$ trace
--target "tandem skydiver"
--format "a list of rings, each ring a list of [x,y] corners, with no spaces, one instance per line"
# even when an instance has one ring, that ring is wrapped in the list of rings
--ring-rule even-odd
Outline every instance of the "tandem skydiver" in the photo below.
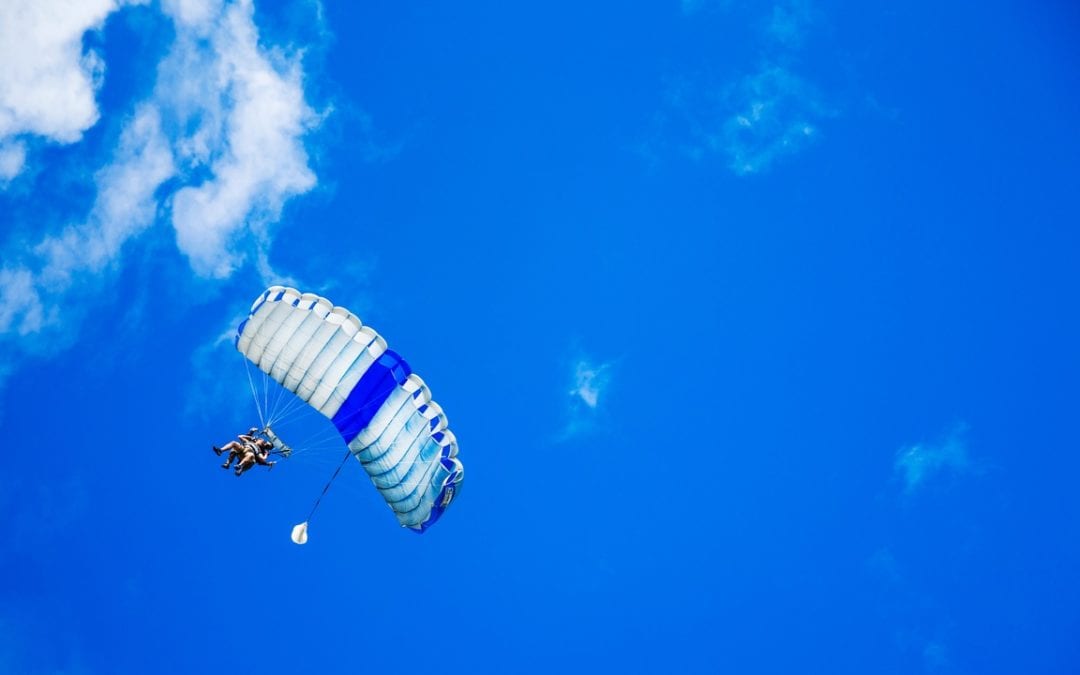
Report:
[[[231,441],[222,447],[212,446],[213,451],[220,457],[224,452],[228,452],[227,461],[220,466],[225,469],[230,469],[234,460],[239,460],[235,468],[235,475],[240,476],[256,464],[272,467],[275,462],[267,461],[274,444],[260,436],[260,432],[256,427],[252,427],[246,433],[238,435],[237,440]]]

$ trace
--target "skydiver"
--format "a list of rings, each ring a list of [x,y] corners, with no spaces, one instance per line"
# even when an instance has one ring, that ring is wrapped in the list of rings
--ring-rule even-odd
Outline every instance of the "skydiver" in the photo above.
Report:
[[[277,462],[267,460],[270,452],[274,445],[267,440],[262,438],[258,438],[249,446],[245,446],[245,451],[242,458],[235,468],[234,472],[236,476],[240,476],[256,464],[271,467]]]
[[[216,446],[212,446],[213,451],[219,456],[224,452],[228,453],[227,461],[220,466],[228,470],[233,461],[246,454],[249,448],[253,454],[255,450],[255,443],[258,438],[259,430],[252,426],[246,433],[238,435],[238,440],[231,441],[220,448]]]

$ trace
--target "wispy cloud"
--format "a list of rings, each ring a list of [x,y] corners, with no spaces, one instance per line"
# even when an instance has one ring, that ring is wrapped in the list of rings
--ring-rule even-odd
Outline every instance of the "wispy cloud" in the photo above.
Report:
[[[248,413],[251,403],[248,382],[236,377],[221,377],[221,373],[234,373],[241,359],[233,345],[239,323],[247,316],[248,309],[245,305],[224,321],[220,332],[195,350],[191,358],[192,376],[186,397],[185,414],[189,419],[204,420],[213,413],[232,412],[239,418]],[[255,373],[261,377],[262,373],[256,370]]]
[[[679,120],[688,139],[678,145],[688,156],[698,159],[710,156],[721,156],[735,174],[742,176],[764,172],[783,156],[794,154],[820,138],[822,122],[836,114],[816,87],[799,74],[794,66],[816,16],[810,5],[800,0],[787,0],[775,4],[759,28],[757,66],[721,83],[675,78],[668,95],[669,111],[659,118],[666,120],[669,116]],[[691,14],[703,5],[693,1],[683,4],[684,13]],[[650,144],[645,144],[643,155],[656,155]]]
[[[0,141],[0,188],[4,187],[8,182],[20,173],[25,162],[26,152],[25,145],[18,141],[9,140],[7,141]]]
[[[570,388],[566,391],[569,399],[566,425],[559,436],[561,441],[591,430],[595,427],[601,409],[610,385],[613,365],[608,362],[597,362],[588,358],[580,358],[574,362]]]
[[[39,344],[41,332],[64,323],[72,292],[86,293],[87,281],[98,283],[101,273],[123,266],[124,249],[139,235],[156,226],[171,227],[177,245],[197,277],[225,279],[247,262],[265,277],[278,276],[270,267],[267,252],[272,242],[272,228],[288,199],[311,190],[318,183],[303,141],[322,120],[305,99],[302,49],[265,44],[259,37],[252,0],[163,0],[159,7],[175,29],[175,39],[157,69],[157,82],[150,97],[133,103],[108,162],[94,174],[95,199],[86,217],[34,242],[6,242],[0,277],[0,339]],[[0,73],[0,182],[15,178],[28,160],[25,138],[35,136],[62,143],[74,143],[100,116],[94,98],[104,66],[99,56],[80,51],[83,33],[102,25],[108,15],[129,2],[48,2],[20,0],[0,6],[0,60],[14,65]],[[6,40],[8,32],[18,32],[16,47]]]
[[[594,364],[586,360],[580,360],[575,367],[575,385],[569,392],[571,396],[579,400],[590,409],[595,409],[599,403],[600,397],[608,385],[610,378],[610,364]]]
[[[46,317],[34,274],[27,269],[12,269],[2,268],[0,272],[0,331],[5,333],[13,331],[22,336],[41,330],[42,326],[50,322],[55,317]]]
[[[818,121],[829,114],[814,87],[783,67],[768,63],[759,71],[744,77],[735,86],[729,99],[736,108],[724,123],[719,136],[708,138],[711,148],[728,156],[730,169],[741,176],[766,170],[779,156],[793,153],[815,140],[818,134]]]
[[[42,264],[38,284],[47,289],[65,289],[71,285],[73,276],[80,272],[100,273],[119,254],[124,243],[153,224],[157,206],[153,193],[162,182],[173,175],[175,168],[169,143],[162,133],[157,109],[152,106],[142,106],[123,130],[111,163],[99,172],[96,179],[97,197],[87,220],[75,226],[70,226],[57,236],[46,237],[35,249]]]
[[[779,157],[796,152],[818,138],[820,121],[834,114],[825,104],[818,89],[796,73],[791,64],[801,49],[816,16],[809,3],[802,0],[788,0],[774,5],[762,34],[762,63],[756,71],[746,74],[732,87],[727,98],[732,111],[724,125],[722,151],[728,156],[730,170],[740,175],[760,172],[768,168]]]
[[[172,174],[172,161],[168,146],[161,134],[155,109],[143,107],[122,134],[112,162],[100,171],[96,177],[97,197],[86,222],[65,228],[61,233],[43,238],[32,250],[31,257],[20,265],[7,265],[0,269],[0,334],[13,332],[21,336],[36,334],[60,320],[60,301],[83,274],[100,272],[117,256],[126,241],[152,224],[156,208],[153,194],[160,182]]]
[[[966,440],[966,426],[958,425],[942,440],[931,443],[919,443],[902,448],[897,454],[893,469],[903,482],[907,493],[912,493],[922,486],[928,481],[943,473],[962,474],[975,470],[976,466],[969,453]]]

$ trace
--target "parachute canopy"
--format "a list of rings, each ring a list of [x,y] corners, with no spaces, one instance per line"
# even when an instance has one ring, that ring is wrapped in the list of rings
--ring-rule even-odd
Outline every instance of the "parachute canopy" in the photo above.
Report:
[[[248,317],[239,325],[235,346],[245,357],[265,373],[331,421],[403,526],[422,532],[439,518],[456,495],[463,478],[463,466],[457,457],[458,447],[441,407],[433,401],[425,383],[398,354],[388,349],[385,339],[347,310],[320,296],[274,285],[255,299]]]

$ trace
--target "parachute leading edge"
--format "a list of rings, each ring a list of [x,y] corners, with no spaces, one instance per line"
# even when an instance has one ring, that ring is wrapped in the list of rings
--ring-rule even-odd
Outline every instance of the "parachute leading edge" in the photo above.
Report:
[[[386,340],[348,311],[319,296],[276,285],[259,296],[237,331],[236,349],[269,376],[332,421],[353,455],[357,458],[402,525],[421,533],[438,519],[456,495],[463,478],[463,466],[457,458],[458,447],[441,407],[433,401],[426,385],[401,356],[387,349]]]

